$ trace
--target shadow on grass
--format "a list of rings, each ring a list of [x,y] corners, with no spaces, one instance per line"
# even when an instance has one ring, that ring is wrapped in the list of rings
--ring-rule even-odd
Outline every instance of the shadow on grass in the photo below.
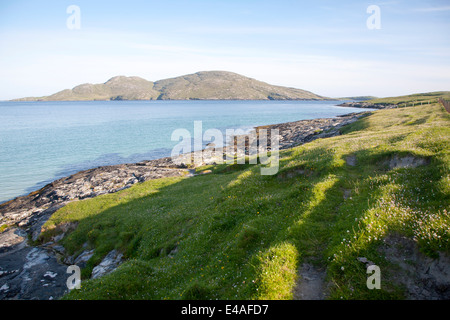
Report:
[[[295,285],[295,275],[300,264],[307,261],[322,267],[327,266],[328,281],[334,285],[332,290],[349,298],[382,299],[397,297],[394,289],[368,290],[366,286],[367,275],[364,265],[355,259],[363,254],[377,263],[376,244],[358,247],[346,253],[343,261],[333,262],[332,255],[341,251],[343,238],[359,233],[357,222],[371,209],[377,206],[378,201],[383,195],[380,188],[372,190],[369,179],[380,177],[388,172],[382,161],[395,153],[378,152],[362,150],[341,157],[356,156],[356,166],[336,165],[336,154],[326,147],[317,147],[312,151],[299,150],[283,152],[278,174],[273,176],[259,176],[260,165],[223,165],[212,168],[212,174],[196,176],[188,179],[172,179],[170,183],[162,184],[158,181],[151,181],[106,197],[86,200],[83,206],[76,204],[62,208],[69,214],[80,207],[87,215],[79,219],[78,228],[65,237],[62,242],[69,254],[79,253],[87,248],[95,248],[95,254],[88,262],[83,274],[87,280],[94,266],[114,248],[123,252],[127,260],[117,271],[98,280],[86,281],[82,291],[72,293],[66,298],[113,299],[234,299],[284,299],[292,297],[292,290]],[[366,119],[361,119],[349,132],[363,129]],[[115,205],[107,201],[127,197],[126,202]],[[303,157],[296,165],[290,165],[294,157]],[[418,183],[415,179],[411,186],[405,182],[404,188],[411,189]],[[109,203],[108,209],[102,209],[101,200]],[[343,197],[349,189],[351,197]],[[435,161],[432,165],[442,167]]]

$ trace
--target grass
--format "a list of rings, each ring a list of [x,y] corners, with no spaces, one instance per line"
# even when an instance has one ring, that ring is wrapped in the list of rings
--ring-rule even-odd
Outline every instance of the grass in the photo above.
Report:
[[[377,249],[388,234],[399,233],[415,240],[424,253],[434,257],[441,251],[450,253],[450,186],[449,163],[450,117],[441,106],[434,104],[421,107],[381,110],[346,127],[342,136],[318,140],[280,153],[280,170],[275,176],[260,176],[260,165],[220,165],[197,168],[198,172],[211,169],[211,173],[188,178],[168,178],[148,181],[117,193],[71,203],[56,212],[46,224],[42,239],[58,232],[58,225],[69,222],[77,223],[77,227],[61,240],[69,255],[79,253],[89,247],[96,251],[82,272],[82,290],[73,290],[63,299],[292,299],[299,265],[305,262],[327,267],[327,279],[331,284],[329,299],[399,299],[403,297],[402,289],[391,283],[383,283],[381,290],[369,290],[366,286],[367,275],[364,265],[356,257],[366,257],[384,270],[390,266]],[[119,249],[127,259],[115,272],[95,280],[88,280],[93,267],[112,249]],[[413,168],[390,169],[387,162],[396,155],[406,155],[428,159],[430,164]],[[356,157],[356,166],[348,166],[345,159],[350,156]]]
[[[450,100],[450,91],[440,91],[438,92],[422,93],[403,96],[384,98],[377,98],[369,100],[368,102],[376,104],[380,104],[384,105],[395,104],[401,107],[405,106],[409,106],[432,103],[437,103],[439,98],[443,98],[445,100]]]
[[[14,225],[4,224],[0,226],[0,233],[1,233],[6,230],[12,227],[14,227],[12,226]]]

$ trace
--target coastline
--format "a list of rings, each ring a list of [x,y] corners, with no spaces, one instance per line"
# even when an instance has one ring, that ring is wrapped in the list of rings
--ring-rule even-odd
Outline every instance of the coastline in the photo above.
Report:
[[[219,156],[223,160],[227,151],[232,153],[236,158],[246,156],[246,150],[236,150],[234,144],[231,150],[227,150],[227,146],[218,149],[208,145],[205,149],[178,156],[176,160],[169,157],[143,161],[137,163],[103,166],[78,172],[72,175],[54,181],[35,191],[0,204],[0,226],[4,226],[0,232],[0,261],[2,265],[24,272],[31,272],[23,268],[35,257],[43,257],[37,265],[41,266],[33,277],[33,281],[27,282],[19,281],[17,274],[0,275],[12,278],[9,281],[14,288],[8,288],[5,293],[0,290],[0,299],[28,299],[33,296],[42,299],[54,298],[64,294],[65,286],[62,281],[67,278],[64,269],[68,267],[60,259],[65,249],[53,242],[36,246],[30,245],[29,241],[34,242],[38,240],[42,227],[54,212],[71,202],[96,197],[103,194],[114,193],[128,188],[138,183],[153,179],[168,177],[194,176],[195,167],[211,164],[216,164]],[[282,123],[255,127],[256,134],[261,129],[279,129],[279,150],[289,149],[317,139],[340,135],[340,128],[371,114],[372,110],[363,112],[351,113],[330,118],[321,118]],[[39,282],[49,269],[59,270],[59,276],[44,290],[37,288],[34,282]],[[200,152],[203,161],[194,165],[187,165]]]
[[[116,192],[130,187],[136,183],[159,178],[184,175],[189,174],[188,166],[184,163],[189,163],[196,153],[202,152],[203,162],[197,166],[216,163],[218,154],[223,160],[228,147],[218,148],[208,146],[203,149],[179,156],[177,161],[169,157],[132,163],[103,166],[80,171],[72,175],[55,180],[41,188],[26,195],[16,197],[0,204],[0,225],[15,225],[19,227],[28,229],[37,220],[42,216],[55,211],[54,206],[63,203],[95,197],[103,194]],[[331,137],[339,134],[340,128],[370,114],[370,111],[345,114],[331,118],[319,118],[259,126],[252,129],[257,132],[261,129],[279,129],[279,150],[291,148],[321,138]],[[239,150],[231,150],[237,158],[246,155]]]

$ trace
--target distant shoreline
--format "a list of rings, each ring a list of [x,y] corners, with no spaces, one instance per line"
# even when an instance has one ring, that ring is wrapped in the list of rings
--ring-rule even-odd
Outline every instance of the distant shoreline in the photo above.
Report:
[[[354,101],[337,98],[317,99],[219,99],[209,98],[201,99],[203,98],[181,99],[121,99],[102,99],[80,100],[47,100],[31,98],[20,98],[18,99],[4,100],[0,100],[0,102],[142,102],[146,101],[149,102],[178,101],[216,101],[254,101],[261,102],[268,101],[266,102],[275,101],[285,102],[290,101],[305,101],[317,102],[324,101],[328,102],[331,101]]]

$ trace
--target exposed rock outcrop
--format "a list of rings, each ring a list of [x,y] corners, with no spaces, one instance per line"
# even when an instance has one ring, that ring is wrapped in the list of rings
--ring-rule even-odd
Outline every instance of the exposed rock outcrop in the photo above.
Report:
[[[112,251],[108,253],[106,257],[102,260],[100,264],[95,267],[94,268],[91,275],[91,278],[94,279],[98,278],[111,272],[117,268],[122,262],[123,254],[116,250],[112,250]]]
[[[262,129],[279,129],[279,150],[290,148],[321,138],[325,138],[340,135],[339,129],[363,117],[368,116],[371,112],[363,112],[361,113],[353,113],[333,118],[323,118],[308,120],[304,120],[271,125],[267,126],[261,126],[256,128],[257,132]]]
[[[92,257],[94,250],[88,250],[74,257],[64,257],[64,247],[56,243],[64,234],[76,226],[72,225],[60,226],[63,232],[51,241],[40,246],[33,247],[28,245],[28,237],[36,241],[41,231],[41,227],[55,211],[72,201],[93,197],[103,194],[115,192],[130,187],[136,183],[164,177],[182,176],[188,173],[184,165],[176,165],[168,158],[150,161],[144,161],[139,163],[102,167],[80,172],[68,177],[57,180],[47,185],[41,189],[26,196],[20,197],[0,205],[0,223],[12,226],[0,233],[0,299],[19,299],[28,300],[32,299],[47,300],[61,297],[67,291],[66,280],[68,279],[67,266],[74,264],[80,267],[85,266],[87,261]],[[94,270],[95,278],[110,272],[121,262],[122,256],[116,252],[107,256]]]
[[[0,224],[16,225],[22,228],[27,228],[40,221],[42,217],[49,216],[63,205],[71,201],[94,197],[103,194],[116,192],[130,187],[136,183],[158,178],[180,176],[186,174],[186,170],[182,166],[174,164],[169,158],[165,158],[156,160],[146,161],[134,164],[125,164],[100,167],[79,172],[73,175],[57,180],[30,194],[16,198],[0,205]]]
[[[344,103],[337,105],[343,107],[362,108],[379,109],[387,109],[398,108],[398,106],[394,104],[376,104],[368,102],[348,102]]]

